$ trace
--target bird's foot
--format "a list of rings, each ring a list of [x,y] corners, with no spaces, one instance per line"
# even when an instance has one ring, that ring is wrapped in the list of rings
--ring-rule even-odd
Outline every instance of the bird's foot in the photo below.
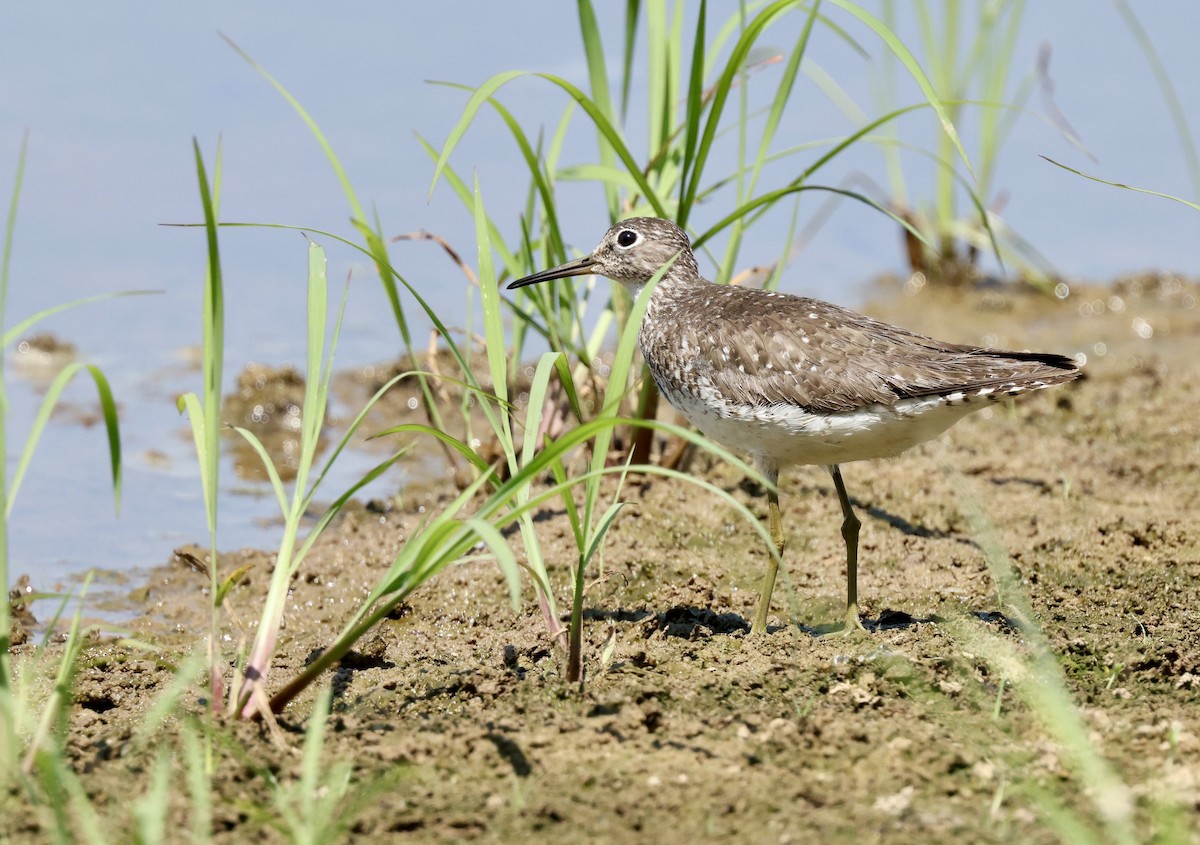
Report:
[[[821,635],[825,637],[834,636],[857,636],[866,634],[867,630],[863,624],[856,605],[851,605],[847,609],[841,622],[837,624],[828,631],[824,631]]]
[[[764,635],[768,633],[768,613],[759,609],[756,613],[750,628],[749,635],[753,637]]]

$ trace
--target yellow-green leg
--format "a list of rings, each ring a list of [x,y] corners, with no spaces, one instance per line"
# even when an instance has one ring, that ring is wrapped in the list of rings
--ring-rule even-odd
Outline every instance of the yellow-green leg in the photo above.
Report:
[[[844,631],[864,630],[859,614],[857,603],[857,574],[858,542],[861,523],[854,512],[843,481],[839,466],[835,465],[829,468],[844,516],[841,531],[846,546],[847,566],[847,605],[844,620]]]
[[[773,589],[778,571],[778,563],[784,553],[785,541],[779,504],[777,484],[777,474],[767,474],[770,485],[768,489],[769,523],[770,534],[779,558],[772,556],[768,561],[768,567],[763,583],[754,621],[750,631],[752,635],[765,633]]]

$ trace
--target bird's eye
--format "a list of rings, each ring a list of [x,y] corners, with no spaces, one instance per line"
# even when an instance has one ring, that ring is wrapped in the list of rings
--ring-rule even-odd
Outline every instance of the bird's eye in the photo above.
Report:
[[[638,241],[639,237],[638,233],[629,229],[621,231],[617,237],[617,243],[622,247],[630,247]]]

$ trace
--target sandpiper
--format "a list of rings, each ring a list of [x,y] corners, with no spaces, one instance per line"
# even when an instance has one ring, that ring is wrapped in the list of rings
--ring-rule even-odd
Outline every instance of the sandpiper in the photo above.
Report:
[[[889,457],[937,436],[962,417],[990,402],[1074,380],[1081,374],[1072,358],[1054,354],[1004,351],[941,342],[818,300],[765,290],[714,284],[702,277],[686,233],[667,219],[636,217],[614,224],[590,255],[512,282],[509,289],[572,276],[597,274],[622,283],[635,299],[663,266],[667,267],[650,296],[639,332],[639,346],[659,390],[701,433],[729,448],[747,452],[768,482],[769,531],[781,559],[785,544],[776,486],[781,467],[793,465],[822,465],[830,472],[842,508],[847,565],[846,630],[862,627],[857,605],[857,558],[860,523],[848,497],[839,465],[847,462]],[[751,633],[764,633],[778,564],[774,557],[769,563]]]

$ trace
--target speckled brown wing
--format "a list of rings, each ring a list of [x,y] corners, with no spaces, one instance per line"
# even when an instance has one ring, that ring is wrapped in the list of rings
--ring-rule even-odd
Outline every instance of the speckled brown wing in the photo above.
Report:
[[[691,355],[692,374],[735,403],[751,405],[788,404],[816,412],[842,412],[872,404],[890,405],[902,398],[938,395],[972,394],[989,388],[998,396],[1071,380],[1080,375],[1073,361],[1061,355],[999,351],[941,342],[821,301],[759,290],[712,285],[705,295],[682,297],[671,304],[670,323],[676,344],[683,343]]]

